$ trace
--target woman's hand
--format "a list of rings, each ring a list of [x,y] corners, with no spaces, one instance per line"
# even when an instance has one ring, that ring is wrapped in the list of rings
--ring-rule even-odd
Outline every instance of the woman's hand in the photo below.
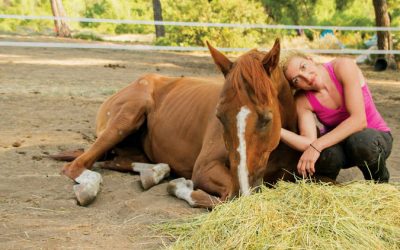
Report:
[[[320,151],[310,145],[303,153],[298,163],[297,167],[298,173],[305,177],[309,174],[311,177],[315,172],[315,164],[318,159],[320,155]]]

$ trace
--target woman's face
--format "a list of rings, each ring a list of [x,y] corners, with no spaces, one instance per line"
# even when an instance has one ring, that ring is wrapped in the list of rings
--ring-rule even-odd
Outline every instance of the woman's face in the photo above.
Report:
[[[311,58],[293,57],[289,62],[285,74],[286,77],[293,87],[298,89],[309,90],[315,90],[319,88],[321,84],[321,76],[318,74],[319,70],[318,66]]]

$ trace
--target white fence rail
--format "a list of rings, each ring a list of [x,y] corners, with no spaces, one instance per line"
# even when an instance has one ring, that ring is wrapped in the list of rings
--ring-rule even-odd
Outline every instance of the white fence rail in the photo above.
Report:
[[[91,49],[101,49],[124,50],[141,50],[148,51],[152,50],[163,51],[206,51],[209,50],[205,47],[189,47],[167,46],[138,45],[125,45],[111,44],[89,43],[71,43],[39,42],[24,42],[4,41],[0,41],[0,46],[7,47],[35,47],[58,48],[68,48]],[[328,54],[400,54],[400,50],[366,50],[344,49],[337,50],[329,49],[296,49],[307,53]],[[219,50],[227,52],[236,52],[245,51],[249,50],[249,48],[218,48]],[[290,49],[281,49],[284,50],[292,50]],[[263,50],[261,47],[259,50]]]
[[[280,25],[258,24],[223,23],[184,22],[144,20],[130,20],[108,19],[102,19],[75,17],[32,16],[22,15],[12,15],[0,14],[0,19],[42,20],[61,20],[77,22],[91,22],[104,23],[125,24],[148,25],[165,25],[178,26],[201,27],[215,27],[238,28],[282,29],[310,29],[325,30],[329,29],[333,30],[350,31],[400,31],[400,27],[368,27],[346,26],[321,26],[299,25]],[[148,50],[171,51],[204,51],[208,49],[204,47],[190,47],[168,46],[134,45],[124,45],[97,43],[65,43],[43,42],[27,42],[5,41],[0,41],[0,46],[11,47],[39,47],[62,48],[100,49],[129,50]],[[400,54],[400,50],[367,50],[345,49],[297,49],[305,52],[325,54]],[[250,48],[219,48],[220,50],[228,52],[245,51]]]
[[[0,18],[7,19],[35,20],[61,20],[79,22],[113,23],[116,24],[127,24],[150,25],[160,25],[179,26],[202,27],[216,27],[239,28],[250,28],[273,29],[315,29],[322,30],[329,29],[333,30],[350,31],[400,31],[400,27],[379,27],[345,26],[323,26],[301,25],[281,25],[259,24],[233,23],[217,23],[195,22],[188,22],[166,21],[142,20],[131,20],[109,19],[84,18],[80,17],[64,17],[42,16],[13,15],[12,15],[0,14]]]

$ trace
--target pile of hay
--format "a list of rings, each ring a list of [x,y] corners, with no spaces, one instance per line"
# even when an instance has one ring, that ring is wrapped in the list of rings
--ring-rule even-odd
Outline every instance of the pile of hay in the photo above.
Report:
[[[301,180],[298,184],[281,182],[274,189],[262,188],[261,192],[247,197],[243,197],[217,207],[211,212],[178,222],[170,222],[163,225],[163,229],[175,242],[171,247],[175,249],[337,249],[400,249],[400,186],[389,184],[375,184],[371,182],[357,182],[339,186],[307,183]]]

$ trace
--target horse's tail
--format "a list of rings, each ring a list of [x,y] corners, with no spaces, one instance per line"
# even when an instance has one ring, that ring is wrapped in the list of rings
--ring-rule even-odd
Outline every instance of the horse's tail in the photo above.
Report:
[[[48,155],[48,159],[49,158],[59,161],[65,161],[69,162],[74,160],[78,157],[84,153],[84,149],[77,149],[75,150],[63,151],[57,154],[52,155]]]

